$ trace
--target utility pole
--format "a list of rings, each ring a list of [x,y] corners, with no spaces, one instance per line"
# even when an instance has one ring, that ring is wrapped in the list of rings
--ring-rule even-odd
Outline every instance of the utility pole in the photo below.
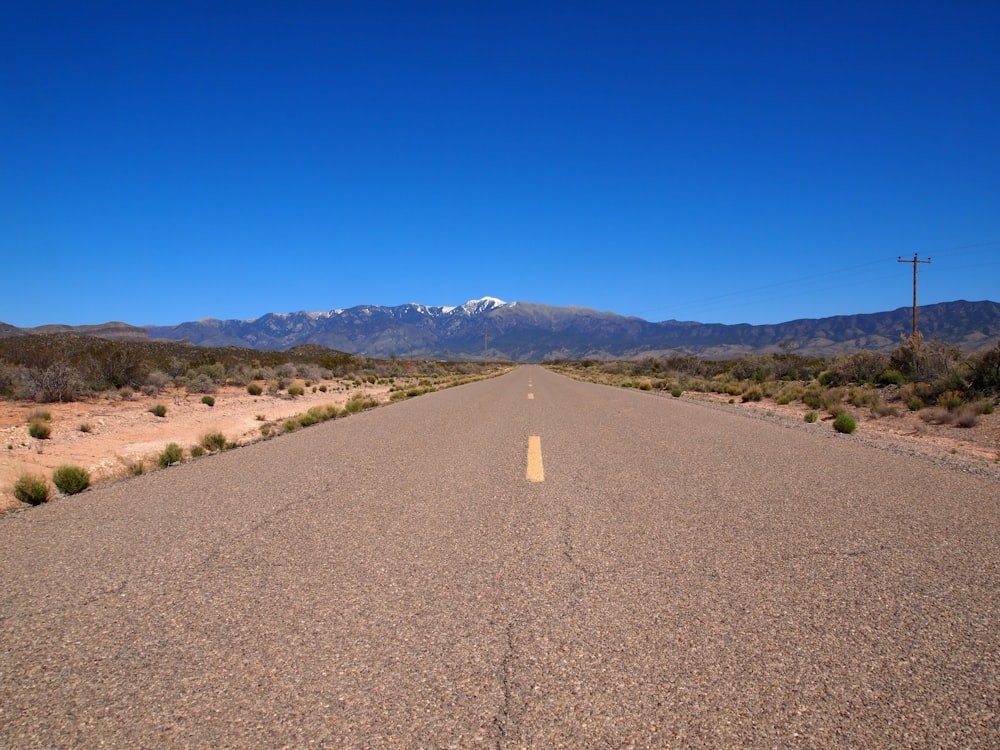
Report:
[[[931,257],[924,260],[918,259],[918,255],[915,253],[913,259],[904,259],[898,255],[898,262],[905,263],[913,263],[913,300],[912,323],[912,333],[911,337],[915,337],[918,331],[917,322],[917,288],[918,264],[922,263],[931,264]]]

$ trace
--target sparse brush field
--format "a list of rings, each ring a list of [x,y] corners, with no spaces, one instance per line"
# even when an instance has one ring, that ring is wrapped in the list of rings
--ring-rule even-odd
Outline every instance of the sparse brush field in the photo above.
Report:
[[[862,351],[823,360],[811,360],[787,353],[725,361],[707,361],[689,357],[649,358],[639,361],[561,361],[548,364],[551,369],[581,380],[726,405],[766,417],[787,417],[796,423],[872,439],[894,439],[914,445],[914,450],[954,461],[966,460],[982,465],[1000,466],[1000,341],[992,348],[966,355],[952,347],[918,339],[908,341],[891,354]]]
[[[160,458],[171,442],[179,447],[183,461],[283,433],[282,425],[293,419],[296,429],[388,402],[394,394],[419,388],[426,392],[502,373],[510,366],[493,364],[369,360],[318,347],[300,347],[287,353],[205,348],[162,342],[126,343],[63,334],[0,339],[0,511],[23,506],[14,496],[14,485],[22,475],[52,480],[54,469],[67,464],[89,471],[90,484],[136,475],[176,462]]]

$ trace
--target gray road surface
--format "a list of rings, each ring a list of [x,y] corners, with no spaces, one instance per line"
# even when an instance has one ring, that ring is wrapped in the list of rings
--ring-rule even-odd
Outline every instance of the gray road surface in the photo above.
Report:
[[[501,378],[436,393],[0,518],[0,747],[197,747],[518,748],[522,747],[977,748],[1000,746],[1000,513],[1000,484],[918,459],[873,449],[827,428],[792,429],[675,399],[573,382],[533,366]],[[544,482],[526,480],[528,437],[540,437]]]

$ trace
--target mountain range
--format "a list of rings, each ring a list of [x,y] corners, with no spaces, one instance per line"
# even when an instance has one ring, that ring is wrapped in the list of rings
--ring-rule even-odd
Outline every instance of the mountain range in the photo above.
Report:
[[[393,306],[366,305],[322,312],[269,313],[252,320],[219,320],[210,318],[171,326],[138,327],[118,322],[84,327],[52,325],[23,330],[0,322],[0,336],[33,333],[75,332],[121,339],[155,338],[186,341],[205,346],[236,346],[279,351],[303,344],[315,344],[363,356],[461,360],[498,358],[529,362],[557,359],[633,359],[648,356],[692,355],[713,359],[740,357],[744,354],[786,351],[808,356],[825,356],[862,349],[890,351],[911,333],[912,308],[906,307],[887,312],[795,320],[772,325],[710,324],[672,320],[657,322],[579,307],[559,307],[527,302],[508,302],[486,296],[458,306],[427,306],[415,303]],[[918,307],[918,327],[926,339],[948,343],[969,351],[992,346],[1000,337],[1000,303],[956,301]]]

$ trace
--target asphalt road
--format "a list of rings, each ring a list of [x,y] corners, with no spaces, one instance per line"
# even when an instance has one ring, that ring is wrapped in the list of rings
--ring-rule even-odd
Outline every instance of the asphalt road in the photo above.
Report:
[[[500,378],[428,395],[0,518],[0,747],[274,747],[467,748],[744,747],[751,748],[1000,747],[1000,485],[920,459],[878,450],[827,429],[795,429],[672,398],[578,383],[533,366]],[[538,446],[535,474],[529,467],[529,442]]]

